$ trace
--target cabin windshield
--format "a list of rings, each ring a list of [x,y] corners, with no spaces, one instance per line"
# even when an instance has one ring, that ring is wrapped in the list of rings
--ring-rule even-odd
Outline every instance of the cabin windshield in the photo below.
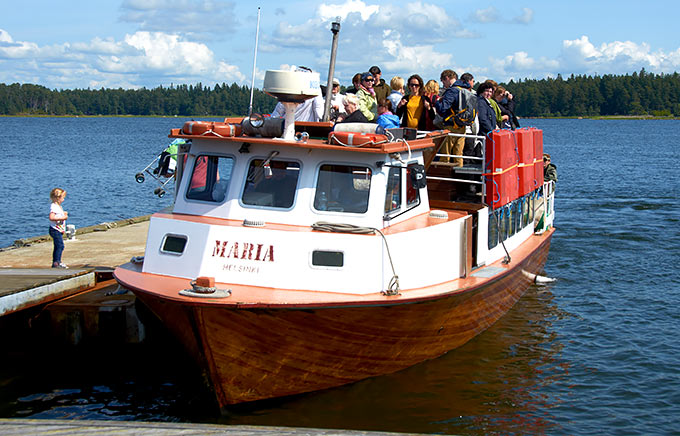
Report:
[[[314,201],[314,208],[319,211],[329,211],[351,213],[364,213],[368,210],[368,206],[372,171],[368,167],[337,164],[323,164],[319,170]]]
[[[231,177],[234,161],[232,157],[199,155],[195,160],[190,183],[186,196],[187,200],[188,199],[223,203]]]
[[[297,185],[300,172],[300,163],[291,161],[254,159],[250,164],[244,192],[241,199],[244,205],[279,208],[291,208],[294,203]]]

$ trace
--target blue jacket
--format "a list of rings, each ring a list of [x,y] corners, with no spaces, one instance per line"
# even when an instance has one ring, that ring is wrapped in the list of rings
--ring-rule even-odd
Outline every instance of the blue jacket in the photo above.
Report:
[[[389,128],[398,128],[400,125],[400,121],[399,117],[391,113],[385,113],[378,116],[377,123],[379,125],[386,129]]]
[[[465,88],[470,90],[470,86],[469,83],[457,80],[454,84],[445,90],[443,94],[434,104],[435,111],[445,119],[450,114],[449,109],[453,106],[456,110],[459,106],[459,95],[463,96],[465,95],[460,93],[457,87]],[[464,108],[467,102],[463,101],[461,106]],[[452,122],[448,122],[445,124],[452,124]]]
[[[488,100],[478,95],[477,103],[478,101],[477,109],[478,113],[479,129],[479,135],[486,135],[490,131],[494,130],[497,124],[495,111],[491,105]]]

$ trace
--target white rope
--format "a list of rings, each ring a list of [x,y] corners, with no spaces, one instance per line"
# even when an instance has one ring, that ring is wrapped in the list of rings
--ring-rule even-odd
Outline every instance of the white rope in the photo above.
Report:
[[[321,221],[313,224],[310,226],[315,230],[329,232],[360,234],[372,234],[376,233],[380,234],[385,245],[393,275],[386,290],[380,292],[384,295],[389,296],[399,295],[400,288],[398,275],[396,273],[387,241],[384,234],[377,228],[352,225],[350,224],[325,222]]]

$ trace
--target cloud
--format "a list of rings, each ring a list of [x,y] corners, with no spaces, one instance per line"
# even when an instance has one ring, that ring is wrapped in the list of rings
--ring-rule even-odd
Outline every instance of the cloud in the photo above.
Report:
[[[529,24],[533,21],[533,17],[534,13],[532,9],[528,8],[522,8],[522,13],[512,19],[512,22],[519,24]]]
[[[521,13],[514,17],[505,16],[494,7],[491,6],[487,8],[475,10],[471,15],[470,18],[473,22],[484,24],[500,23],[509,24],[530,24],[533,20],[534,11],[529,8],[522,8]]]
[[[560,62],[565,68],[586,73],[593,73],[599,71],[605,71],[615,73],[626,73],[644,68],[659,72],[673,72],[679,68],[678,55],[679,50],[668,53],[661,51],[652,52],[650,46],[646,43],[636,43],[629,41],[616,41],[602,44],[598,47],[591,43],[588,37],[584,35],[577,39],[564,41],[559,57]]]
[[[653,52],[647,43],[636,43],[629,41],[616,41],[603,43],[596,47],[585,35],[573,40],[564,40],[560,51],[554,59],[544,57],[534,58],[524,51],[517,52],[499,59],[491,59],[490,74],[494,74],[500,77],[523,78],[540,78],[548,76],[555,77],[558,73],[567,74],[583,74],[587,75],[602,74],[627,74],[644,68],[655,73],[672,73],[680,69],[680,49],[669,52],[664,52],[660,50]]]
[[[168,32],[180,32],[188,34],[201,34],[204,38],[208,35],[223,35],[227,33],[234,33],[240,25],[235,12],[235,2],[220,0],[124,0],[120,7],[121,13],[119,19],[124,22],[137,24],[140,30]]]
[[[244,82],[246,78],[237,67],[224,60],[217,60],[214,54],[205,44],[188,41],[175,34],[141,31],[126,35],[122,41],[117,41],[112,38],[95,38],[88,43],[65,44],[40,47],[33,43],[15,42],[8,33],[3,31],[0,35],[0,59],[12,60],[15,65],[0,72],[0,82],[32,82],[59,88],[83,87],[83,83],[98,87],[154,87],[163,84],[186,82]]]
[[[477,35],[466,28],[443,8],[435,4],[422,2],[391,3],[385,2],[369,4],[361,0],[348,0],[341,3],[325,3],[318,6],[313,16],[299,25],[281,21],[271,36],[264,38],[263,51],[288,53],[298,49],[315,51],[316,65],[309,66],[320,71],[327,69],[331,42],[330,23],[339,17],[341,24],[336,75],[349,78],[358,71],[365,71],[370,65],[379,65],[391,74],[409,74],[414,71],[437,70],[434,74],[438,75],[441,68],[448,68],[452,58],[451,54],[438,51],[437,44],[445,44],[448,48],[452,38],[473,38]]]
[[[496,8],[492,6],[485,9],[479,9],[473,12],[472,16],[472,20],[481,23],[494,23],[500,21],[500,16]]]

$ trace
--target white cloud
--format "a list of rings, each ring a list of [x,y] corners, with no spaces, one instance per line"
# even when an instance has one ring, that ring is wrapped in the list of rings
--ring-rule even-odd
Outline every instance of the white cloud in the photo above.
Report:
[[[235,12],[235,2],[219,0],[124,0],[120,7],[121,12],[120,21],[137,24],[140,30],[181,32],[195,34],[202,34],[204,38],[208,35],[223,35],[227,33],[233,33],[239,26],[238,16]]]
[[[484,9],[477,9],[472,13],[470,18],[472,21],[484,24],[499,23],[524,24],[528,24],[532,22],[534,13],[532,9],[526,7],[522,9],[520,14],[512,18],[505,16],[494,7],[492,6]]]
[[[564,40],[559,54],[553,59],[544,57],[532,58],[526,51],[517,52],[500,59],[491,59],[490,73],[499,77],[530,78],[555,77],[558,73],[567,74],[627,74],[644,68],[648,71],[658,73],[671,73],[680,69],[680,49],[667,53],[660,50],[653,52],[649,44],[643,43],[638,44],[630,41],[616,41],[603,43],[596,47],[585,35],[573,40]]]
[[[358,13],[361,17],[361,21],[368,21],[372,15],[378,13],[380,6],[376,5],[366,5],[362,0],[349,0],[342,4],[321,4],[317,10],[317,16],[324,21],[332,21],[339,16],[344,21],[350,13]]]
[[[244,82],[246,78],[235,65],[216,59],[214,54],[205,44],[184,40],[179,35],[142,31],[126,35],[122,41],[117,41],[112,38],[95,38],[88,43],[65,44],[39,47],[38,44],[16,41],[7,32],[1,31],[0,36],[0,59],[9,59],[17,64],[0,73],[0,82],[23,82],[30,81],[52,87],[82,87],[85,82],[90,86],[121,87],[154,87],[172,82]]]
[[[272,36],[264,39],[263,50],[270,53],[285,52],[295,57],[290,51],[300,49],[315,51],[316,65],[307,65],[318,71],[327,69],[331,42],[330,23],[340,16],[341,25],[336,76],[347,78],[360,71],[365,71],[372,65],[378,65],[389,75],[404,75],[416,72],[439,75],[441,69],[450,67],[452,55],[438,50],[436,44],[446,44],[447,50],[453,38],[470,38],[476,35],[467,29],[439,5],[419,1],[402,3],[383,2],[372,5],[360,0],[347,0],[341,3],[322,4],[317,7],[314,16],[299,24],[280,22]]]
[[[512,21],[515,23],[522,24],[528,24],[532,22],[534,13],[532,9],[528,8],[524,7],[526,8],[522,8],[522,12],[519,16],[514,17]]]
[[[492,23],[496,22],[500,20],[500,15],[495,7],[492,6],[485,9],[479,9],[473,12],[472,19],[480,23]]]
[[[650,46],[646,43],[637,43],[629,41],[616,41],[602,44],[598,47],[591,43],[588,37],[584,35],[576,40],[563,40],[563,45],[559,58],[561,65],[566,71],[571,70],[587,73],[593,73],[599,71],[605,71],[613,73],[626,73],[644,68],[658,72],[673,72],[680,67],[678,56],[678,51],[667,53],[662,51],[652,52]]]

